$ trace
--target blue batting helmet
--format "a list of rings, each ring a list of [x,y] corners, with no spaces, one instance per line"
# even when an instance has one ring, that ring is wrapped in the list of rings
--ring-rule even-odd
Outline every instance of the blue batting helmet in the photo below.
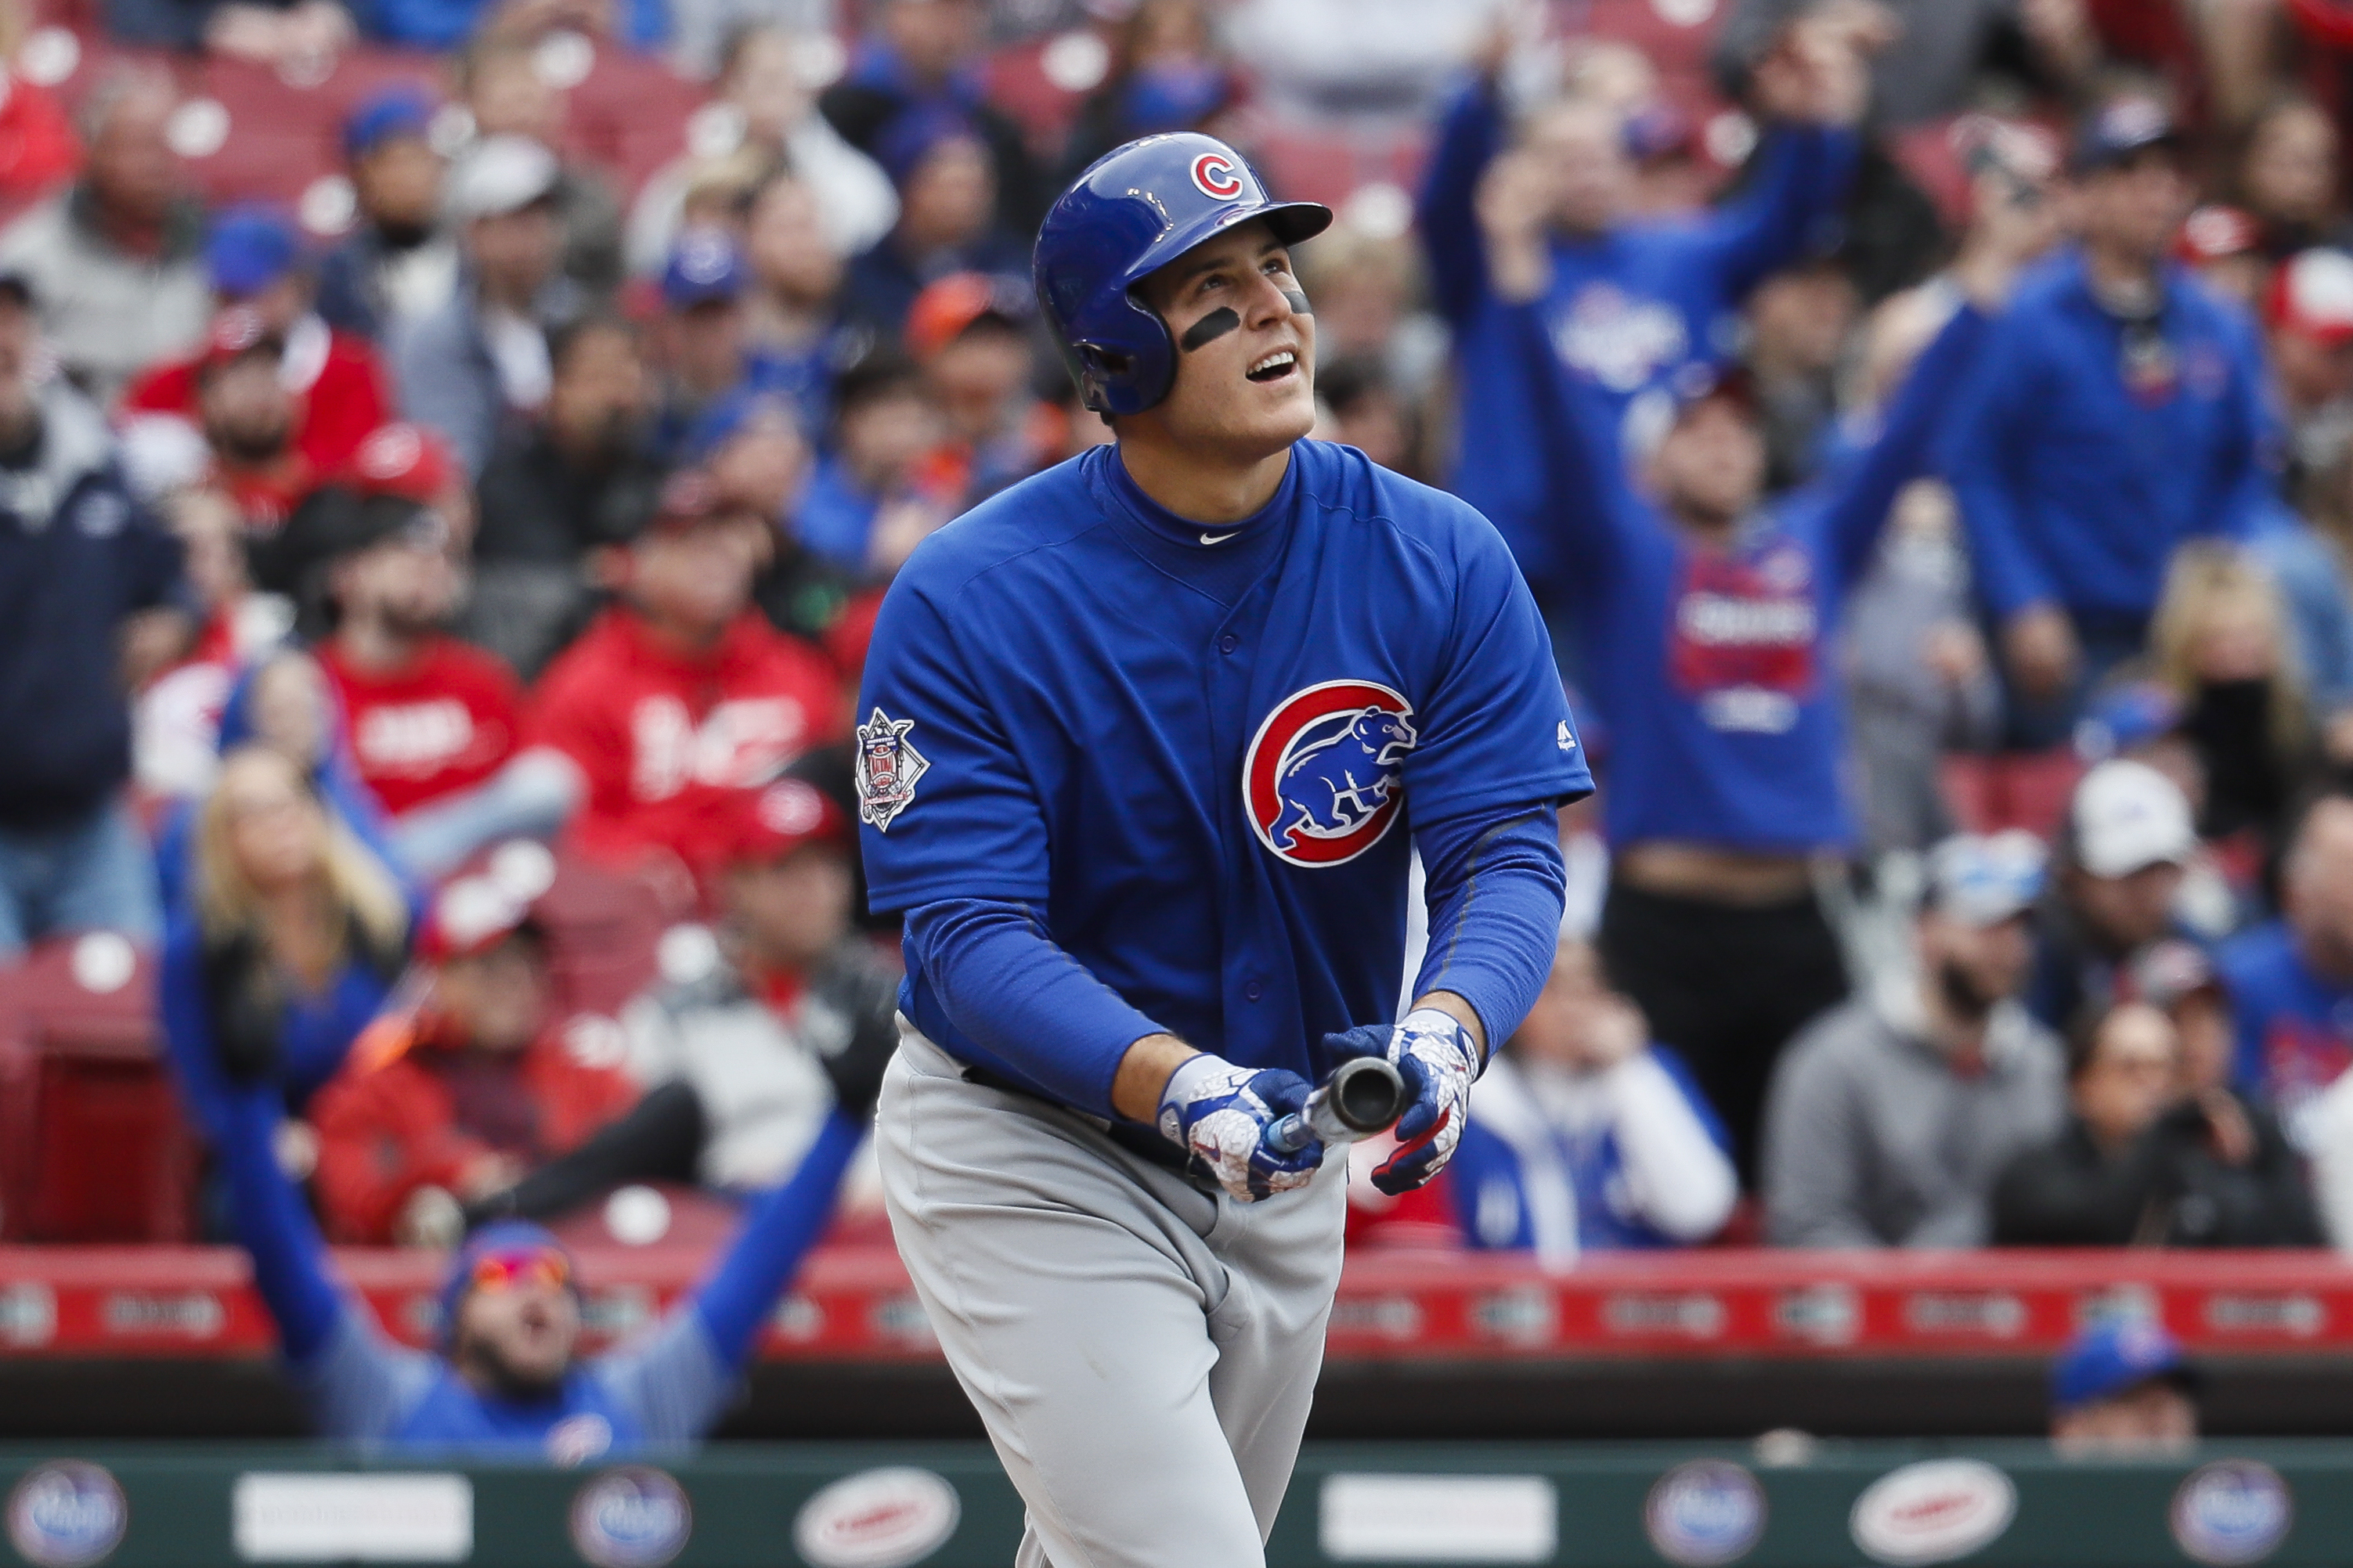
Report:
[[[1041,226],[1032,262],[1039,302],[1089,409],[1132,416],[1165,398],[1174,378],[1176,348],[1166,324],[1131,292],[1149,274],[1235,224],[1263,217],[1285,245],[1322,233],[1334,218],[1330,209],[1317,203],[1273,201],[1240,153],[1207,134],[1182,132],[1148,136],[1119,147],[1091,164],[1056,203]]]

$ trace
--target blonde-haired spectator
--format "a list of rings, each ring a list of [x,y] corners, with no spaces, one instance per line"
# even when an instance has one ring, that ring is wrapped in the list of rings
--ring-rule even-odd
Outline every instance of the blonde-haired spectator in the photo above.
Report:
[[[158,995],[165,1033],[185,1096],[203,1126],[217,1137],[226,1124],[224,1107],[233,1084],[264,1082],[275,1085],[294,1114],[339,1068],[353,1040],[383,1005],[405,964],[411,918],[402,883],[331,812],[309,773],[281,751],[255,742],[232,749],[195,822],[191,902],[175,915],[166,942]]]

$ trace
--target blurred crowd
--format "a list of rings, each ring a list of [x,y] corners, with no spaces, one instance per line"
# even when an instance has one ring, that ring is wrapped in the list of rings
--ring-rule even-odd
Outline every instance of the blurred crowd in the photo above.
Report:
[[[2343,166],[2353,7],[2324,0],[109,0],[71,95],[12,69],[0,107],[0,963],[101,929],[157,952],[160,1023],[193,1124],[217,1147],[251,1085],[276,1097],[278,1152],[335,1241],[448,1245],[489,1220],[558,1215],[625,1182],[673,1181],[740,1196],[787,1175],[824,1127],[837,1058],[889,1040],[897,935],[863,915],[849,741],[867,630],[899,563],[975,502],[1107,438],[1039,331],[1027,251],[1046,204],[1092,158],[1138,134],[1207,129],[1341,215],[1297,259],[1314,312],[1321,436],[1473,501],[1504,534],[1546,615],[1601,790],[1562,816],[1572,898],[1550,986],[1478,1087],[1471,1131],[1441,1184],[1358,1214],[1361,1244],[1445,1237],[1567,1265],[1585,1250],[1742,1241],[1813,1247],[2353,1245],[2353,232]],[[351,212],[200,199],[179,62],[202,54],[279,70],[374,48],[426,65],[357,98],[338,129]],[[669,162],[639,175],[583,156],[565,128],[579,50],[635,57],[703,97]],[[608,1019],[567,998],[559,883],[585,866],[668,926],[652,985]],[[1024,60],[1056,80],[1068,111],[1047,121],[1007,100]]]

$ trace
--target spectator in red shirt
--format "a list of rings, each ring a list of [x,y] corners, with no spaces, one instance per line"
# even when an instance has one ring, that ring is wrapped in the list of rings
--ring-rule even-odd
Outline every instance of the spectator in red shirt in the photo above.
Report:
[[[653,522],[617,559],[621,598],[550,668],[540,686],[529,731],[534,747],[563,753],[576,768],[581,803],[570,831],[584,853],[624,864],[667,851],[695,868],[713,858],[714,836],[728,832],[740,794],[766,784],[807,748],[839,738],[843,724],[830,663],[814,649],[775,630],[750,602],[753,579],[764,544],[765,519],[722,500],[702,475],[690,471],[673,481]]]
[[[527,901],[488,874],[458,878],[438,897],[422,933],[419,956],[429,968],[429,992],[415,1011],[381,1017],[359,1038],[340,1074],[322,1089],[311,1108],[321,1146],[314,1184],[329,1238],[349,1244],[448,1245],[458,1238],[460,1202],[503,1190],[544,1161],[569,1150],[628,1110],[638,1097],[635,1081],[620,1068],[619,1031],[560,1012],[549,974],[547,944]]]
[[[276,374],[290,403],[290,444],[316,474],[331,474],[349,463],[363,439],[390,417],[391,400],[383,369],[366,341],[332,329],[314,310],[315,278],[301,256],[300,240],[290,222],[265,206],[233,207],[215,219],[206,238],[205,259],[215,299],[225,308],[244,306],[280,345]],[[198,382],[207,356],[202,353],[193,358],[167,363],[134,379],[122,395],[121,411],[127,422],[157,416],[195,420],[201,418]]]
[[[301,501],[318,487],[322,473],[294,444],[301,405],[282,382],[285,341],[252,309],[237,305],[222,312],[214,322],[207,342],[192,368],[190,384],[195,417],[210,458],[209,481],[237,502],[248,535],[266,537],[279,532]],[[261,585],[277,592],[290,587],[265,569]]]
[[[691,469],[672,479],[652,521],[630,542],[599,554],[618,598],[547,671],[536,689],[523,752],[473,795],[416,815],[398,836],[404,859],[426,875],[448,869],[495,838],[564,830],[583,853],[617,867],[691,872],[717,854],[744,792],[763,787],[806,751],[842,737],[843,704],[830,661],[807,644],[775,630],[752,602],[753,579],[767,546],[766,519],[722,497],[705,476]]]
[[[500,769],[514,751],[520,733],[521,690],[512,674],[499,660],[441,630],[457,603],[459,586],[449,525],[440,512],[405,494],[379,491],[364,495],[344,511],[342,540],[325,570],[326,590],[336,629],[319,649],[320,663],[342,700],[360,777],[392,818],[481,784]]]

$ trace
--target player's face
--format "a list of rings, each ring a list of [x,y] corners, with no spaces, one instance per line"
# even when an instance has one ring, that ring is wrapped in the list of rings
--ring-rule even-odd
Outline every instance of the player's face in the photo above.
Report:
[[[1176,446],[1208,449],[1249,462],[1273,454],[1308,435],[1314,424],[1314,324],[1285,247],[1261,221],[1253,220],[1198,247],[1145,280],[1144,301],[1162,317],[1178,348],[1176,374],[1167,399],[1140,417],[1157,423]]]

